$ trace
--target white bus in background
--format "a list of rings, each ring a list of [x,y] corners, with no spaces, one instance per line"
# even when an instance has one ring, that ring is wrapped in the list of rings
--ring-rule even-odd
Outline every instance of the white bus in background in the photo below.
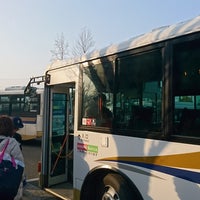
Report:
[[[129,40],[86,55],[78,60],[71,60],[56,62],[50,65],[46,72],[44,95],[44,131],[42,143],[42,168],[40,182],[42,187],[63,199],[84,200],[178,200],[199,200],[200,196],[200,16],[185,22],[153,30],[152,32],[132,38]],[[73,191],[68,193],[70,186]]]
[[[27,140],[37,138],[42,136],[43,130],[43,89],[41,88],[33,88],[35,91],[34,95],[25,95],[24,92],[25,86],[11,86],[11,87],[4,88],[6,89],[0,91],[0,115],[7,115],[11,117],[19,116],[22,120],[24,125],[24,127],[18,131],[21,135],[22,136],[22,140]]]

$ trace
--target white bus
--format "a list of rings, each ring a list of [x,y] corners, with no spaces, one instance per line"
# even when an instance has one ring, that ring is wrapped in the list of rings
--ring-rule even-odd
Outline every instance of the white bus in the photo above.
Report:
[[[43,89],[37,89],[35,95],[31,96],[29,95],[25,95],[24,92],[25,86],[11,86],[11,87],[4,88],[6,89],[0,91],[0,115],[7,115],[11,117],[19,116],[22,120],[24,125],[24,127],[18,131],[21,135],[22,136],[22,140],[27,140],[37,138],[42,136],[43,130]]]
[[[42,167],[40,183],[42,187],[64,199],[85,200],[166,200],[170,199],[177,200],[199,200],[200,194],[200,16],[191,20],[174,25],[155,29],[151,32],[128,40],[117,45],[112,45],[99,51],[93,52],[77,60],[62,61],[53,63],[46,71],[44,121],[44,133],[42,143],[43,147],[42,158]],[[74,193],[67,193],[67,189],[61,195],[56,189],[60,185],[66,183],[66,188],[72,188]]]

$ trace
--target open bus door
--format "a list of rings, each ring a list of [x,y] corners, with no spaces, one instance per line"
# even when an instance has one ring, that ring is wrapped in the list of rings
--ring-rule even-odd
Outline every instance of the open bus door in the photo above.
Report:
[[[51,91],[50,120],[50,127],[49,148],[50,146],[49,153],[49,178],[48,184],[49,186],[60,183],[65,182],[69,182],[71,178],[72,171],[71,148],[71,138],[70,136],[72,119],[71,118],[72,102],[71,104],[70,88],[60,89],[56,88]]]
[[[43,154],[42,163],[43,173],[47,173],[46,174],[43,181],[42,186],[46,188],[53,187],[53,185],[60,184],[66,182],[72,182],[73,166],[72,154],[73,144],[73,117],[74,105],[73,94],[74,90],[72,86],[70,86],[63,84],[61,87],[61,85],[50,87],[46,94],[45,102],[50,102],[45,105],[50,109],[45,109],[49,113],[44,113],[46,117],[44,118],[45,127],[43,141],[43,151],[42,156]]]

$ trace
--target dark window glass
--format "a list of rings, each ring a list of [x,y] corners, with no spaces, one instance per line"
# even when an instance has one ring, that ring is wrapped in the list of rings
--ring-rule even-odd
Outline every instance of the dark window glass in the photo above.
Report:
[[[64,142],[64,141],[66,137],[66,128],[67,122],[66,124],[66,119],[67,111],[66,113],[67,107],[67,95],[63,93],[53,93],[52,106],[52,134],[51,153],[51,175],[52,177],[60,175],[65,173],[66,167],[66,142]]]
[[[174,116],[175,134],[196,137],[200,137],[200,131],[199,133],[200,127],[200,41],[194,41],[196,42],[184,43],[174,46],[174,57],[173,55],[174,60],[173,65],[174,101]]]
[[[162,92],[162,56],[160,50],[154,50],[156,51],[147,52],[142,54],[121,58],[118,63],[117,92],[115,108],[115,124],[117,128],[122,129],[131,130],[133,133],[133,130],[150,131],[161,131],[161,114]]]
[[[4,95],[0,96],[0,114],[3,114],[11,116],[17,116],[26,117],[24,116],[30,117],[28,116],[33,117],[40,113],[40,95],[36,95],[35,97],[25,96],[22,94],[20,95]]]
[[[10,102],[9,104],[10,100],[9,96],[3,95],[4,96],[0,96],[0,114],[3,115],[10,115]]]

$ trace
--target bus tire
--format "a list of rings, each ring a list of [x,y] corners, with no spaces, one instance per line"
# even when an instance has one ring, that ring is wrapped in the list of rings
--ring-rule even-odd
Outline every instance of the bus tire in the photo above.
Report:
[[[138,191],[136,192],[135,188],[124,178],[119,174],[114,173],[110,173],[105,176],[102,181],[103,184],[102,185],[101,192],[98,194],[101,194],[101,197],[97,199],[104,200],[130,200],[128,199],[135,200],[141,200],[141,199],[138,194]]]

